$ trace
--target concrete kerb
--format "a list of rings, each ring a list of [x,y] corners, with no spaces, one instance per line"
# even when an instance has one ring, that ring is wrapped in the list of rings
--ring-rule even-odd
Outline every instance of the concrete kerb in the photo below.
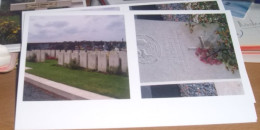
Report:
[[[36,76],[31,74],[25,73],[25,82],[27,82],[38,87],[54,93],[55,94],[59,95],[68,99],[75,100],[92,100],[109,99],[115,99],[110,97],[109,97],[98,94],[84,90],[83,90],[73,87],[63,84],[59,83],[46,79]]]

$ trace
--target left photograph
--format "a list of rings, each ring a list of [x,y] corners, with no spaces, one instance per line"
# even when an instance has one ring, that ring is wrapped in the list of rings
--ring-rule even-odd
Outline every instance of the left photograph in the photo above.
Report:
[[[29,22],[25,71],[23,101],[46,101],[69,100],[87,100],[110,99],[130,99],[129,84],[127,54],[127,46],[125,30],[125,21],[123,15],[82,15],[72,16],[66,15],[62,16],[32,16],[29,18]]]

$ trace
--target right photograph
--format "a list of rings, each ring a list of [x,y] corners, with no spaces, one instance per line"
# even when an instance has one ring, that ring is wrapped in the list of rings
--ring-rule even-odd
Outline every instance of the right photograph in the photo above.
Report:
[[[240,75],[235,53],[226,17],[226,14],[154,14],[139,14],[135,16],[136,35],[138,51],[138,58],[141,84],[150,84],[164,82],[184,81],[226,79],[224,80],[235,79],[240,79]]]

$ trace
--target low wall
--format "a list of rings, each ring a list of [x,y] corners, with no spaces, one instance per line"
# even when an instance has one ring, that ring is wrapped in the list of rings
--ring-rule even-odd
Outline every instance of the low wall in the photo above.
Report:
[[[109,99],[115,99],[110,97],[109,97],[98,94],[84,90],[83,90],[70,86],[56,82],[46,79],[36,76],[31,74],[25,73],[25,82],[29,83],[35,86],[53,93],[60,96],[64,97],[71,100],[92,100]]]

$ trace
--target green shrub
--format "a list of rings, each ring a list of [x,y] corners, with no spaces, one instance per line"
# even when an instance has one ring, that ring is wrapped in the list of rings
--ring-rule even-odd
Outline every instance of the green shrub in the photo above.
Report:
[[[27,60],[29,62],[36,62],[36,54],[32,54],[34,55],[28,57]]]
[[[65,67],[67,67],[71,69],[81,69],[81,68],[78,61],[76,59],[72,59],[69,64],[65,64]]]

